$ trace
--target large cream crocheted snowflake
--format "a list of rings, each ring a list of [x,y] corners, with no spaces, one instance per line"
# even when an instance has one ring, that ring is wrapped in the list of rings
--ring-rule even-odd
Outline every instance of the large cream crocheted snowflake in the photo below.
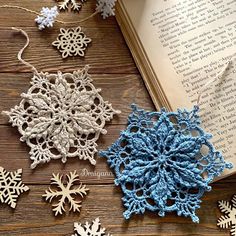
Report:
[[[91,224],[87,222],[83,225],[79,223],[74,223],[75,234],[71,235],[74,236],[113,236],[110,234],[106,234],[106,229],[101,227],[100,219],[98,218],[96,218]]]
[[[94,157],[97,150],[97,146],[96,142],[101,134],[106,134],[107,132],[104,128],[106,122],[112,119],[114,114],[120,113],[120,111],[114,110],[108,102],[104,101],[102,97],[99,93],[101,89],[96,89],[92,83],[92,79],[88,73],[88,65],[84,69],[64,74],[60,72],[56,74],[42,73],[35,73],[32,79],[30,88],[27,93],[23,93],[21,103],[7,112],[2,112],[9,116],[12,126],[16,126],[22,136],[20,140],[26,142],[30,149],[30,158],[33,162],[30,168],[34,168],[40,163],[44,163],[48,162],[52,159],[61,159],[64,164],[69,157],[77,157],[84,160],[89,160],[91,164],[96,165]]]

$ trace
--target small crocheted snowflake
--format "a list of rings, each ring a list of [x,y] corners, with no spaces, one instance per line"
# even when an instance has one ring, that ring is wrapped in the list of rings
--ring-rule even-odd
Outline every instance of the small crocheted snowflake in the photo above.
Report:
[[[89,188],[88,190],[84,184],[83,186],[81,182],[79,186],[80,187],[74,188],[73,186],[75,183],[79,181],[79,177],[76,173],[76,171],[74,172],[70,172],[67,176],[68,181],[66,185],[63,184],[62,178],[63,176],[59,174],[53,174],[53,178],[51,180],[51,185],[56,187],[58,188],[54,190],[50,188],[46,192],[43,196],[44,197],[46,201],[52,202],[54,200],[58,200],[58,203],[52,205],[53,207],[53,211],[56,217],[59,214],[63,214],[64,211],[65,213],[65,205],[67,201],[70,205],[70,207],[69,211],[73,210],[73,212],[80,212],[81,205],[81,201],[74,199],[78,197],[82,198],[86,195],[89,190]]]
[[[22,169],[18,169],[17,171],[12,172],[8,172],[2,167],[0,167],[0,202],[8,204],[11,208],[16,208],[16,202],[20,194],[29,190],[29,188],[22,183],[21,177],[22,173]]]
[[[234,195],[232,200],[231,203],[227,201],[223,201],[223,200],[218,202],[219,206],[220,209],[222,213],[225,213],[225,216],[221,216],[219,219],[217,224],[220,228],[227,229],[231,227],[231,236],[236,236],[236,195]]]
[[[83,225],[79,223],[74,223],[74,226],[75,234],[71,235],[74,236],[113,236],[109,234],[106,234],[106,230],[105,228],[101,228],[101,224],[99,218],[97,218],[91,223],[93,224],[90,224],[87,222]]]
[[[56,18],[58,15],[59,14],[56,6],[55,6],[51,8],[45,7],[43,7],[41,11],[39,16],[35,19],[35,21],[38,25],[39,30],[43,30],[44,29],[47,27],[53,27],[53,23],[54,23]]]
[[[60,10],[64,10],[68,9],[70,3],[71,5],[71,9],[75,11],[80,11],[81,7],[82,9],[82,5],[85,1],[86,3],[86,0],[80,0],[80,3],[79,0],[55,0],[58,2],[62,2],[60,3],[59,4],[59,8]]]
[[[92,83],[92,79],[88,73],[88,65],[82,70],[63,74],[59,72],[56,74],[42,73],[35,73],[31,82],[31,86],[26,94],[22,93],[22,99],[20,104],[11,109],[10,112],[2,112],[9,116],[12,126],[16,126],[22,136],[20,140],[26,142],[30,149],[30,158],[33,162],[30,168],[35,168],[38,164],[48,162],[52,159],[61,159],[64,164],[69,157],[78,157],[79,159],[88,160],[94,165],[96,164],[94,157],[97,151],[97,146],[96,142],[101,134],[106,134],[107,131],[104,128],[106,121],[110,121],[114,115],[120,113],[120,111],[114,110],[108,102],[104,101],[102,97],[99,93],[101,89],[96,89]]]
[[[213,146],[209,141],[211,135],[205,133],[199,126],[198,108],[196,107],[190,112],[186,111],[168,112],[164,109],[159,112],[147,112],[132,105],[133,113],[129,116],[127,129],[122,132],[118,140],[110,147],[105,151],[101,152],[101,156],[106,157],[111,168],[113,168],[116,175],[115,184],[121,186],[124,195],[123,199],[124,205],[127,209],[124,213],[124,218],[129,219],[132,214],[141,214],[148,210],[156,212],[161,216],[164,216],[166,212],[176,211],[179,216],[191,217],[194,222],[200,221],[194,212],[200,207],[201,199],[205,191],[210,191],[211,187],[209,185],[214,178],[219,175],[226,168],[230,168],[233,166],[225,162],[222,156],[219,152],[215,151]]]
[[[82,32],[81,27],[76,27],[78,28],[73,28],[65,29],[61,28],[57,40],[52,43],[53,46],[57,47],[58,50],[62,53],[62,57],[65,58],[69,56],[75,56],[80,55],[78,56],[84,57],[85,53],[85,51],[88,45],[92,40],[89,38]]]
[[[104,19],[110,16],[114,16],[115,14],[115,4],[117,0],[97,0],[96,9],[96,11],[100,12],[102,16]]]

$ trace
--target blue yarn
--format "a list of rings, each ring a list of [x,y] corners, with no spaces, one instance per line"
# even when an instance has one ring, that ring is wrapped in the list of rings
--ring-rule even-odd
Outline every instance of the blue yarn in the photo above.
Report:
[[[166,212],[176,211],[178,216],[191,217],[193,222],[199,222],[199,218],[196,215],[195,211],[200,208],[201,198],[205,192],[211,190],[210,184],[214,178],[220,175],[225,168],[232,168],[232,164],[225,162],[220,152],[215,151],[214,147],[209,141],[211,135],[205,133],[200,126],[200,120],[198,114],[199,107],[195,106],[191,112],[186,110],[174,112],[167,112],[164,108],[159,112],[147,112],[132,105],[133,112],[129,116],[127,129],[122,131],[118,140],[114,143],[105,151],[100,152],[100,155],[107,158],[108,163],[114,170],[116,176],[115,180],[115,184],[121,186],[124,196],[122,199],[126,210],[123,215],[128,220],[132,214],[142,214],[147,210],[156,212],[161,216],[165,216]],[[208,151],[203,154],[202,152],[204,148]]]

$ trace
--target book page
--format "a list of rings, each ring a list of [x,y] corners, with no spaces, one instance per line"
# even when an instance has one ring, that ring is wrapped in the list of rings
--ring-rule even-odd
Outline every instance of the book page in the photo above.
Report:
[[[227,160],[236,163],[236,113],[234,104],[236,104],[236,64],[234,58],[236,55],[236,0],[231,0],[121,0],[146,53],[150,63],[173,110],[186,107],[190,109],[196,104],[198,93],[206,83],[216,77],[229,61],[233,60],[225,73],[213,84],[209,85],[202,95],[200,107],[201,109],[202,126],[208,132],[213,134],[213,142],[217,150],[221,151]]]

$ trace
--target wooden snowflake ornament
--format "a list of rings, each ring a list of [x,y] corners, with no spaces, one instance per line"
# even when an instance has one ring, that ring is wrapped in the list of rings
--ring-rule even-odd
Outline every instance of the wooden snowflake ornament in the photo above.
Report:
[[[90,224],[87,222],[83,225],[79,223],[74,223],[74,226],[75,234],[71,235],[74,236],[113,236],[109,234],[106,234],[106,229],[101,227],[100,219],[98,218],[97,218],[91,223],[93,224]]]
[[[59,2],[59,9],[62,10],[66,10],[70,7],[68,6],[71,5],[71,9],[74,11],[80,11],[80,9],[81,9],[84,2],[86,2],[86,0],[57,0],[55,1]]]
[[[73,187],[75,183],[79,181],[79,177],[76,173],[76,171],[73,172],[71,172],[66,176],[68,181],[66,185],[64,185],[62,180],[63,176],[59,174],[53,174],[53,178],[51,180],[51,185],[55,186],[56,188],[55,189],[49,188],[45,193],[43,196],[44,197],[46,201],[51,202],[54,200],[59,202],[52,205],[55,216],[59,215],[57,214],[62,214],[66,211],[65,208],[66,201],[68,202],[70,206],[69,211],[78,212],[80,212],[81,205],[81,201],[77,200],[78,197],[82,198],[86,195],[89,190],[81,182],[78,188]]]
[[[8,172],[2,167],[0,167],[0,202],[8,204],[11,208],[16,208],[16,203],[19,196],[24,192],[28,191],[30,189],[22,183],[21,178],[22,173],[22,169],[18,169],[17,171],[12,172]]]
[[[60,29],[60,33],[57,38],[58,39],[51,44],[56,47],[60,52],[62,54],[62,58],[66,58],[70,56],[77,56],[84,57],[85,55],[85,50],[87,49],[88,45],[92,40],[85,35],[80,26],[76,28],[72,28],[66,29],[62,28]]]
[[[223,201],[223,200],[218,202],[219,207],[222,213],[226,214],[225,215],[220,217],[217,224],[220,228],[227,229],[229,229],[231,226],[231,236],[236,236],[236,194],[235,194],[232,199],[231,203],[227,201]]]

